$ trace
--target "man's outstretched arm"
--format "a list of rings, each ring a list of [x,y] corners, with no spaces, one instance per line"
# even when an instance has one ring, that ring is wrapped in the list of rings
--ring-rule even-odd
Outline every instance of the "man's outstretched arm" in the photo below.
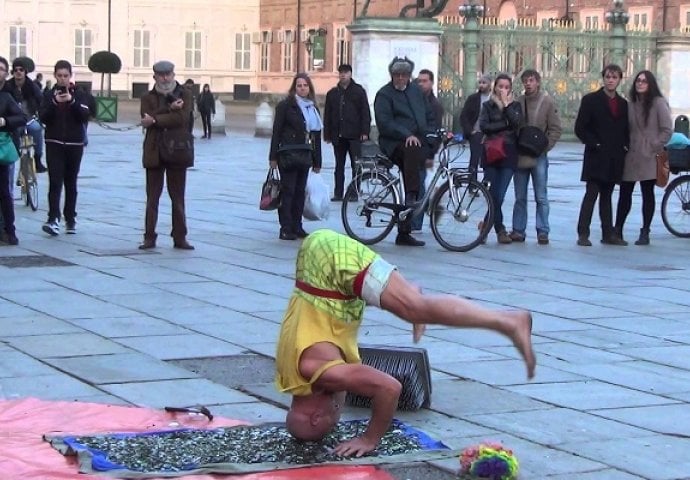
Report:
[[[361,436],[340,444],[333,450],[336,454],[344,456],[355,456],[359,457],[375,449],[381,439],[389,427],[398,404],[398,400],[402,387],[396,379],[372,367],[360,364],[344,364],[329,368],[319,379],[316,383],[319,387],[332,391],[347,391],[359,395],[372,397],[372,413],[367,429]]]

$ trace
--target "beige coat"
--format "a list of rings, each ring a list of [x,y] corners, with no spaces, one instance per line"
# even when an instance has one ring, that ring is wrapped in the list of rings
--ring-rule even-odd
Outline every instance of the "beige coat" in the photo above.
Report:
[[[664,97],[657,97],[652,104],[646,126],[645,124],[643,107],[641,102],[629,102],[628,116],[630,131],[630,146],[625,158],[623,181],[636,181],[656,179],[656,154],[662,151],[664,146],[672,136],[673,128],[670,109]]]

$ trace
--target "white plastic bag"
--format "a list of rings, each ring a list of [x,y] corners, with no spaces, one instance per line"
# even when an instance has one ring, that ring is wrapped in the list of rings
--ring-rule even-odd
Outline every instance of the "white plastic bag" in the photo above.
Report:
[[[323,179],[322,175],[310,171],[307,182],[305,196],[305,203],[303,217],[308,220],[326,220],[329,215],[330,207],[329,188]]]

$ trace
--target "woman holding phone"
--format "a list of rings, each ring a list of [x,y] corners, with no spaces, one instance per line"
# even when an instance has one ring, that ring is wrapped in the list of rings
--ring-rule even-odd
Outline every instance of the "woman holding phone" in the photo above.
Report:
[[[39,118],[46,128],[45,133],[46,156],[49,178],[49,187],[48,198],[49,206],[48,219],[41,229],[53,237],[61,233],[59,223],[61,218],[60,201],[63,184],[65,189],[64,216],[67,234],[76,234],[76,220],[77,180],[85,142],[85,125],[91,113],[85,93],[77,90],[72,82],[72,66],[67,60],[60,60],[55,64],[54,73],[56,84],[52,89],[45,92],[39,112]]]

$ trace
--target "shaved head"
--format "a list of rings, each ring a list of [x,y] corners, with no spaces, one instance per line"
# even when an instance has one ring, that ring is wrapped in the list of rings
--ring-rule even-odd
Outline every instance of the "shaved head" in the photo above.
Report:
[[[286,416],[286,426],[289,433],[298,440],[307,441],[318,441],[322,439],[330,432],[331,432],[340,419],[340,405],[335,399],[333,394],[328,393],[326,394],[313,394],[306,396],[297,396],[293,397],[292,405]]]

